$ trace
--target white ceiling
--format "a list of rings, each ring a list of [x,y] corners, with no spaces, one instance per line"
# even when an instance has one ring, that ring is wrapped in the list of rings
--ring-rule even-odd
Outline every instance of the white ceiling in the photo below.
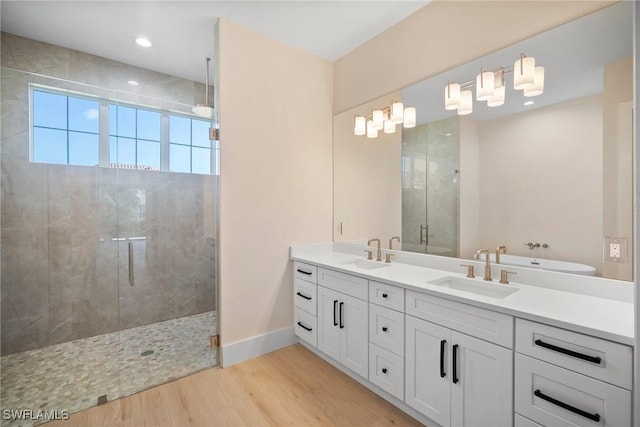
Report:
[[[204,81],[205,57],[215,58],[215,21],[220,17],[331,61],[335,61],[363,43],[389,28],[429,2],[424,0],[404,1],[267,1],[220,1],[212,0],[190,1],[142,1],[120,2],[104,0],[96,1],[16,1],[4,0],[0,2],[2,31],[97,55],[141,67],[197,81]],[[134,38],[144,35],[154,43],[153,47],[145,50],[134,44]]]

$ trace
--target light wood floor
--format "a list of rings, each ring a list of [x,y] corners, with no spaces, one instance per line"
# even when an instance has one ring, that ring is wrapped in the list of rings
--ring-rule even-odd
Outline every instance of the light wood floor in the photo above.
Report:
[[[225,369],[209,369],[137,394],[83,411],[72,415],[70,420],[48,423],[47,427],[98,426],[204,426],[363,426],[372,427],[395,426],[419,426],[419,423],[333,367],[300,345],[295,345]]]

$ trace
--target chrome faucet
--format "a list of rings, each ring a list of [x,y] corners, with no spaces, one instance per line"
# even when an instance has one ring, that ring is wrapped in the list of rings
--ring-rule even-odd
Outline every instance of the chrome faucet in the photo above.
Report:
[[[393,249],[392,246],[393,241],[396,240],[397,240],[399,244],[400,242],[401,241],[399,236],[393,236],[389,241],[389,249],[391,250]]]
[[[490,254],[490,250],[488,249],[481,249],[476,252],[476,258],[481,261],[481,255],[484,254],[486,255],[486,260],[485,269],[484,280],[487,281],[492,281],[491,273]]]
[[[369,239],[367,245],[370,246],[372,242],[377,242],[377,248],[376,257],[376,261],[382,261],[381,242],[379,238]]]
[[[495,260],[496,264],[500,264],[500,253],[504,253],[505,254],[507,253],[507,249],[505,245],[501,245],[496,248],[495,256]]]

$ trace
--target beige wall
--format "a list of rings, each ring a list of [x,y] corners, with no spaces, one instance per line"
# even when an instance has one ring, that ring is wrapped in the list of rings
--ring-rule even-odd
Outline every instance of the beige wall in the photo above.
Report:
[[[292,273],[289,251],[289,245],[331,241],[332,195],[332,63],[295,49],[221,19],[219,26],[220,85],[219,89],[221,130],[220,255],[221,341],[225,345],[290,326],[292,322]]]
[[[399,126],[395,134],[385,134],[379,131],[379,137],[374,139],[353,135],[354,115],[367,115],[375,108],[384,108],[390,106],[393,100],[400,100],[400,93],[394,93],[335,116],[333,124],[334,162],[334,241],[347,241],[361,239],[380,238],[385,248],[390,237],[401,235],[401,132]]]
[[[354,50],[335,63],[334,112],[338,113],[467,62],[594,11],[614,2],[600,1],[434,1],[383,33]]]
[[[480,141],[480,219],[479,246],[493,248],[505,243],[510,254],[527,256],[530,252],[523,242],[546,243],[550,245],[549,249],[540,249],[534,255],[538,257],[577,262],[595,266],[601,273],[602,265],[602,96],[591,96],[489,121],[478,122]]]
[[[632,112],[633,90],[633,58],[631,57],[607,65],[604,70],[603,101],[603,161],[605,173],[603,177],[603,230],[604,236],[615,237],[620,237],[628,239],[628,262],[619,264],[607,263],[603,264],[603,276],[628,280],[633,280],[633,247],[632,243],[633,231],[633,159]]]

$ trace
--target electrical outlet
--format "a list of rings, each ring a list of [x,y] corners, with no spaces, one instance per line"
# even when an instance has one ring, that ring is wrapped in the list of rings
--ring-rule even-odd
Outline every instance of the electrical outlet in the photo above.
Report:
[[[609,248],[609,256],[612,258],[620,258],[621,253],[620,248],[620,244],[616,243],[610,243]]]

